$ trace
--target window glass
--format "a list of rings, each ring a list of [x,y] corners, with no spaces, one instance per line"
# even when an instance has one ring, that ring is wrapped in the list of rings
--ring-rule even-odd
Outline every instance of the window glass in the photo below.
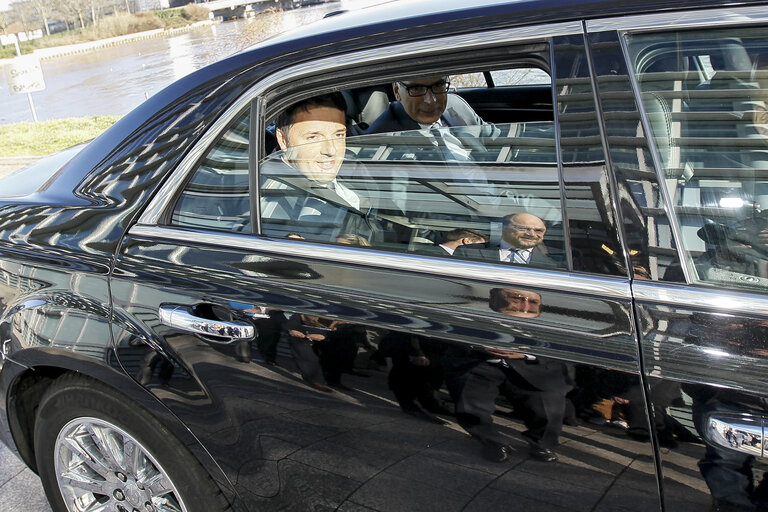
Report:
[[[495,96],[476,98],[445,91],[439,76],[386,84],[400,100],[384,107],[364,135],[339,137],[335,128],[346,122],[338,110],[315,105],[294,108],[294,117],[278,118],[276,131],[281,150],[268,155],[260,164],[262,234],[333,244],[349,244],[391,251],[555,268],[567,268],[561,197],[550,87],[548,120],[493,123],[485,122],[472,105],[497,105],[507,119],[525,117],[510,107],[517,93],[512,89],[486,89]],[[483,72],[449,76],[452,88],[485,87]],[[357,95],[366,98],[374,97],[369,89]],[[350,102],[347,96],[345,114],[349,118]]]
[[[761,289],[768,287],[768,141],[768,119],[766,104],[768,88],[768,40],[763,29],[741,28],[628,36],[629,48],[643,103],[681,232],[681,241],[693,279],[698,282]]]
[[[390,250],[450,256],[439,244],[449,242],[455,231],[466,230],[462,237],[479,244],[456,252],[456,256],[500,262],[499,246],[506,230],[507,238],[518,239],[537,248],[530,264],[564,268],[561,205],[557,170],[553,123],[542,122],[417,130],[346,138],[343,146],[331,150],[327,141],[312,143],[269,155],[261,165],[262,191],[262,231],[268,235],[285,237],[289,236],[328,243],[344,243],[354,235],[366,241],[356,244]],[[320,177],[309,160],[330,155],[334,150],[341,156],[337,175]],[[504,221],[505,215],[524,214]]]
[[[490,72],[495,86],[530,85],[546,85],[551,83],[551,76],[542,70],[537,68],[519,68],[508,70],[494,70]]]
[[[201,161],[178,200],[172,216],[172,224],[180,226],[239,232],[250,232],[249,179],[249,133],[250,109],[238,116],[213,145]]]
[[[249,144],[254,144],[249,110],[236,117],[202,157],[175,203],[171,223],[190,228],[246,233],[252,231],[250,203],[260,204],[261,234],[327,244],[352,245],[387,251],[609,274],[622,273],[613,261],[621,252],[616,246],[614,221],[604,183],[603,149],[593,127],[584,126],[585,112],[594,112],[594,107],[579,104],[591,95],[580,87],[590,81],[574,71],[584,67],[569,65],[575,56],[567,54],[558,80],[560,117],[569,151],[557,151],[552,81],[547,74],[546,85],[474,88],[465,82],[490,76],[488,70],[456,75],[448,72],[427,78],[360,86],[318,95],[332,104],[306,106],[304,98],[266,121],[265,154],[255,169],[249,169]],[[507,77],[527,71],[512,67],[498,72]],[[458,79],[465,86],[456,93],[446,85]],[[251,185],[257,183],[260,196],[256,202]]]
[[[484,75],[481,73],[471,73],[469,74],[459,74],[450,76],[450,82],[452,87],[457,89],[479,87],[486,87],[487,85]]]

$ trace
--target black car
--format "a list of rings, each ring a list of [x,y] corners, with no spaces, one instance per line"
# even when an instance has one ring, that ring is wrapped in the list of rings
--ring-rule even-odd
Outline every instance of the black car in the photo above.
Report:
[[[1,436],[40,477],[55,511],[339,510],[344,511],[462,510],[677,511],[768,510],[764,433],[768,411],[768,3],[744,1],[630,2],[529,1],[396,3],[334,16],[199,70],[152,97],[88,145],[53,156],[0,181]],[[382,117],[419,102],[443,102],[439,119],[381,131]],[[333,135],[311,132],[303,145],[290,142],[300,122],[320,107],[338,117]],[[309,178],[314,164],[331,178]],[[449,115],[461,111],[465,122],[454,123]]]

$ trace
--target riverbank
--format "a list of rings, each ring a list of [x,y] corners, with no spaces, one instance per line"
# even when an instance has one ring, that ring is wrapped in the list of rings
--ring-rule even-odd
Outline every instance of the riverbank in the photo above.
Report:
[[[169,37],[187,32],[195,28],[203,26],[207,26],[218,22],[210,20],[204,20],[182,27],[167,29],[157,29],[104,39],[54,47],[36,49],[32,54],[42,60],[49,59],[61,56],[78,54],[124,44],[141,40],[150,39],[160,37]],[[11,62],[18,57],[4,59],[0,58],[0,66],[7,62]]]

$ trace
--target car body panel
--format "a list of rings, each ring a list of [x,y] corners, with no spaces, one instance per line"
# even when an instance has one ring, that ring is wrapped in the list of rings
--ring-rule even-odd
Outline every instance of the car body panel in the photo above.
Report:
[[[87,374],[118,390],[162,421],[198,459],[236,510],[475,510],[523,508],[557,510],[699,510],[718,497],[718,455],[759,474],[763,447],[748,436],[761,431],[766,412],[764,384],[766,311],[763,294],[692,285],[692,268],[667,273],[659,257],[687,259],[663,170],[658,137],[650,137],[656,117],[636,100],[641,94],[628,57],[627,34],[701,26],[721,17],[733,26],[761,24],[764,2],[647,2],[622,5],[612,2],[498,2],[411,3],[393,16],[393,6],[340,15],[266,41],[186,77],[157,94],[71,157],[68,152],[3,181],[10,186],[0,201],[1,399],[0,436],[34,468],[32,436],[35,401],[63,371]],[[481,62],[498,67],[510,47],[515,66],[526,58],[552,74],[552,110],[547,111],[545,89],[535,87],[536,121],[550,124],[521,132],[543,148],[518,176],[521,183],[544,183],[548,208],[563,212],[562,222],[549,234],[562,244],[564,263],[557,269],[523,268],[419,253],[292,241],[267,232],[270,225],[252,211],[245,225],[268,234],[235,233],[212,229],[174,226],[173,206],[202,157],[238,115],[250,110],[250,139],[225,157],[254,170],[268,143],[266,125],[288,103],[330,87],[364,86],[447,67],[464,71]],[[453,388],[502,362],[488,356],[502,349],[526,365],[550,370],[539,390],[565,397],[576,411],[561,411],[560,462],[542,462],[528,452],[527,423],[519,395],[508,382],[490,385],[492,423],[513,451],[501,465],[483,458],[481,445],[452,414],[412,415],[397,393],[392,371],[398,348],[420,349],[446,385],[434,391],[445,406],[456,405]],[[344,374],[344,382],[355,387],[328,393],[306,386],[294,368],[287,324],[302,315],[344,333],[355,345],[355,365],[369,375]],[[370,168],[378,177],[409,176],[433,191],[472,167],[425,164],[420,168],[371,159]],[[190,333],[162,312],[182,311],[220,329],[211,335]],[[252,351],[269,336],[276,345],[278,366],[252,363]],[[515,88],[493,90],[490,108],[500,105],[513,114],[524,101],[504,101]],[[256,339],[232,340],[229,325],[256,327]],[[387,342],[395,348],[382,365],[374,350]],[[362,155],[369,151],[364,137],[348,141]],[[729,422],[738,426],[740,439],[721,427]],[[320,347],[320,357],[343,357]],[[482,89],[465,94],[471,100],[482,95]],[[515,200],[537,206],[521,193]]]

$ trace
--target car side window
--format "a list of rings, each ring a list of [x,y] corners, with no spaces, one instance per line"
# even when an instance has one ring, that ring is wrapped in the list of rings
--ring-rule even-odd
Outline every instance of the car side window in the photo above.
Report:
[[[235,232],[250,232],[249,177],[249,137],[250,109],[246,109],[224,131],[199,162],[194,172],[177,200],[172,214],[171,223],[177,226]]]
[[[564,266],[562,222],[553,122],[533,122],[465,127],[450,127],[351,137],[345,140],[344,157],[334,178],[325,182],[308,160],[330,155],[326,140],[268,156],[261,164],[262,194],[262,232],[267,235],[285,237],[291,235],[309,240],[330,243],[344,243],[344,236],[355,235],[364,239],[363,245],[387,250],[450,256],[441,243],[453,249],[456,235],[475,246],[453,254],[469,259],[499,261],[499,247],[506,229],[517,229],[510,236],[532,242],[546,241],[536,251],[551,257],[532,260],[546,266]],[[526,214],[525,221],[512,222],[513,228],[503,221],[509,214]]]
[[[268,155],[259,163],[261,234],[328,244],[351,244],[381,250],[488,262],[605,273],[622,273],[621,266],[603,263],[621,252],[617,247],[606,253],[606,237],[586,237],[577,229],[577,249],[571,247],[564,209],[574,208],[571,222],[580,222],[586,211],[601,211],[600,205],[611,203],[598,195],[606,189],[560,176],[551,78],[544,87],[489,87],[484,95],[472,96],[478,85],[471,79],[484,76],[482,72],[461,74],[459,83],[468,82],[466,89],[452,86],[447,91],[439,79],[404,80],[399,90],[401,101],[387,104],[366,134],[335,138],[333,130],[316,129],[317,140],[303,139],[283,144],[280,150]],[[430,125],[414,120],[424,95],[425,111],[441,120]],[[311,106],[299,108],[303,121],[321,118],[319,107],[315,116]],[[442,115],[435,116],[429,105],[441,95],[445,106]],[[532,112],[532,103],[526,101],[526,108],[517,107],[520,98],[537,98],[537,112]],[[598,215],[589,215],[593,233],[600,232]],[[567,109],[577,114],[578,104],[568,98]],[[488,112],[498,121],[489,123],[477,111]]]
[[[768,288],[768,110],[768,39],[763,28],[730,28],[633,35],[628,36],[628,44],[640,92],[681,234],[681,243],[695,282],[761,290]]]

